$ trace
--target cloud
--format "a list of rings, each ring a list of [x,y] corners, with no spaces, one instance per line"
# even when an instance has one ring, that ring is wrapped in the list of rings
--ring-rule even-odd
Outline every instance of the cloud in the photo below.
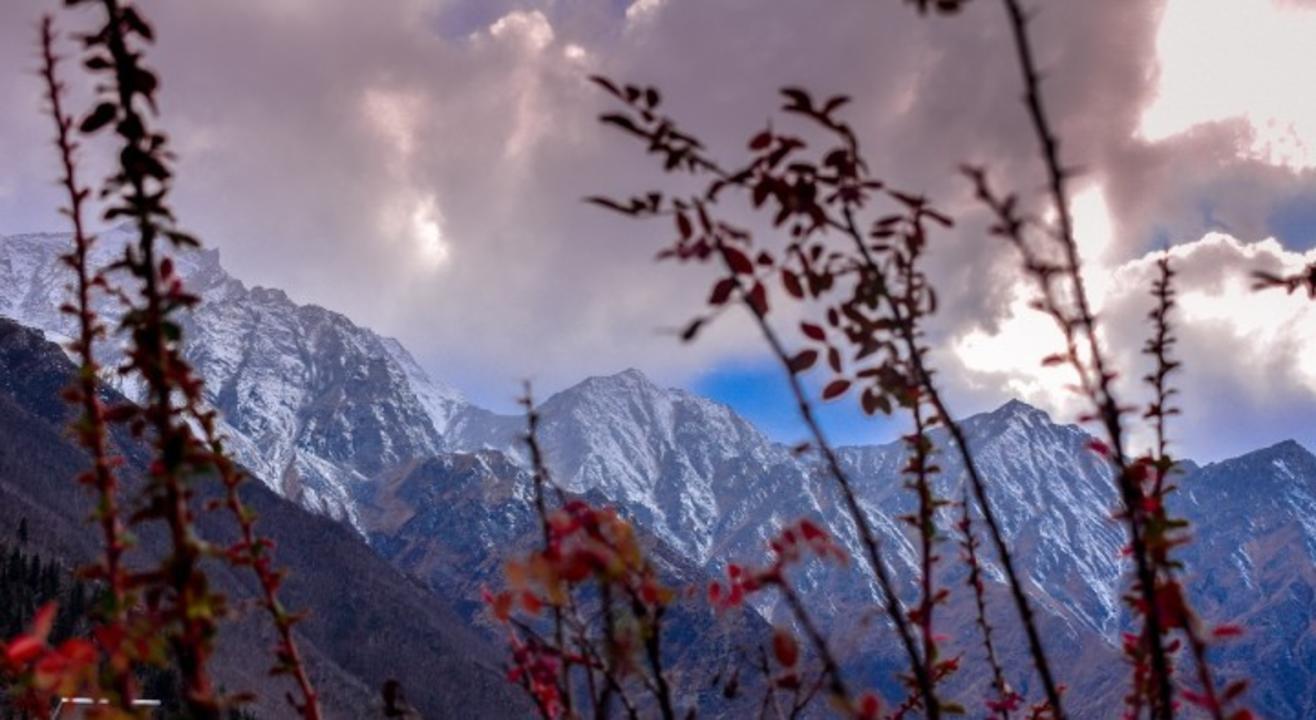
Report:
[[[925,19],[895,1],[837,0],[821,12],[815,3],[700,0],[487,3],[474,0],[215,2],[145,2],[162,39],[149,60],[163,70],[163,120],[180,155],[176,200],[185,225],[222,250],[225,263],[245,280],[284,288],[299,301],[320,303],[404,341],[436,373],[485,403],[512,398],[521,377],[536,377],[544,393],[588,375],[637,366],[670,383],[694,383],[709,367],[760,357],[750,324],[732,317],[689,348],[667,333],[698,310],[710,279],[700,271],[651,263],[670,229],[612,217],[580,202],[586,195],[647,190],[667,182],[637,147],[595,122],[606,102],[584,77],[594,71],[663,88],[667,106],[720,153],[735,153],[770,114],[782,84],[855,96],[848,116],[860,130],[879,175],[931,197],[958,218],[958,231],[935,238],[929,271],[949,292],[931,338],[939,347],[1011,348],[995,337],[1018,330],[1022,294],[1015,258],[983,232],[986,219],[955,170],[964,161],[989,165],[1000,185],[1035,199],[1044,181],[1021,105],[1018,75],[1000,7],[974,2],[957,19]],[[1048,94],[1067,160],[1085,170],[1077,185],[1086,248],[1105,268],[1119,267],[1164,244],[1196,240],[1213,229],[1249,239],[1264,237],[1276,200],[1316,189],[1311,171],[1249,152],[1258,129],[1247,119],[1218,112],[1154,137],[1143,131],[1146,115],[1174,74],[1156,72],[1160,22],[1195,2],[1102,3],[1056,0],[1041,7],[1035,25]],[[40,0],[9,0],[0,13],[0,96],[9,110],[1,119],[0,233],[57,226],[51,163],[30,52]],[[938,355],[970,410],[1008,394],[987,378],[1027,381],[982,349]],[[1282,68],[1298,89],[1300,69]]]
[[[635,24],[645,22],[658,12],[666,0],[634,0],[627,8],[625,12],[625,16],[628,23]]]
[[[1143,111],[1139,134],[1150,140],[1161,140],[1207,122],[1239,118],[1245,119],[1252,130],[1245,154],[1272,164],[1304,169],[1316,165],[1316,147],[1310,146],[1316,135],[1316,98],[1293,87],[1293,70],[1310,64],[1310,40],[1316,32],[1316,13],[1300,5],[1277,4],[1271,0],[1199,0],[1170,4],[1157,34],[1157,54],[1160,61],[1159,89],[1155,100]]]
[[[1213,233],[1193,242],[1179,244],[1168,250],[1179,295],[1172,319],[1178,341],[1173,355],[1185,364],[1172,383],[1182,392],[1175,400],[1184,413],[1171,424],[1176,452],[1200,460],[1215,460],[1291,437],[1312,445],[1316,436],[1307,430],[1316,418],[1316,344],[1316,305],[1301,293],[1255,292],[1250,274],[1254,269],[1290,274],[1316,261],[1316,250],[1301,253],[1289,251],[1272,238],[1248,244],[1228,235]],[[1091,410],[1072,389],[1074,376],[1067,366],[1041,368],[1041,359],[1061,349],[1061,335],[1051,320],[1028,305],[1034,293],[1023,286],[1012,300],[1010,314],[992,333],[972,328],[956,339],[952,353],[961,367],[961,380],[969,389],[1017,396],[1050,410],[1058,420],[1070,421]],[[1103,324],[1102,342],[1120,377],[1116,387],[1124,404],[1145,406],[1151,392],[1140,379],[1152,369],[1151,360],[1139,352],[1152,329],[1145,318],[1154,305],[1150,292],[1162,252],[1156,252],[1102,269],[1108,280],[1096,310]],[[1150,435],[1140,430],[1134,438],[1145,446]]]

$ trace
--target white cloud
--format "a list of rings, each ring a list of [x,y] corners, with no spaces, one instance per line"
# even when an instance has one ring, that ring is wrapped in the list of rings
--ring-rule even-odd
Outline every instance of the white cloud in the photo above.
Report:
[[[1287,250],[1272,238],[1248,244],[1227,235],[1214,233],[1169,249],[1179,295],[1173,320],[1179,340],[1176,356],[1185,363],[1183,372],[1175,376],[1185,414],[1176,431],[1185,453],[1198,459],[1214,459],[1296,435],[1309,443],[1313,438],[1300,435],[1311,422],[1293,423],[1294,416],[1316,416],[1316,353],[1306,351],[1316,346],[1316,305],[1303,294],[1289,295],[1279,291],[1257,292],[1252,287],[1251,271],[1294,272],[1316,260],[1316,250],[1300,253]],[[953,358],[969,373],[963,382],[973,388],[993,385],[1006,395],[1018,396],[1052,411],[1059,420],[1072,420],[1089,409],[1069,387],[1075,379],[1069,367],[1041,368],[1041,359],[1061,348],[1061,335],[1050,319],[1028,305],[1033,295],[1031,286],[1019,285],[1007,316],[994,330],[973,327],[953,342]],[[1145,318],[1153,303],[1149,295],[1160,252],[1153,253],[1108,268],[1104,301],[1098,306],[1104,347],[1120,375],[1118,387],[1123,402],[1135,405],[1146,401],[1148,390],[1140,383],[1150,361],[1139,352],[1150,329]]]
[[[555,35],[551,24],[546,16],[540,11],[527,11],[517,10],[504,15],[489,26],[489,35],[499,39],[513,39],[538,52],[546,48],[553,42]]]
[[[384,88],[367,88],[362,98],[362,111],[367,120],[391,145],[400,162],[406,162],[410,160],[415,150],[417,128],[419,121],[418,115],[423,111],[423,99],[417,95]]]
[[[1160,77],[1157,97],[1142,117],[1141,133],[1149,140],[1161,140],[1207,122],[1245,118],[1253,135],[1239,152],[1271,163],[1294,168],[1316,167],[1316,95],[1307,90],[1303,70],[1316,62],[1313,41],[1316,36],[1316,8],[1271,0],[1172,0],[1168,5],[1157,36]]]
[[[644,22],[654,16],[665,3],[667,0],[634,0],[627,8],[625,14],[628,24],[632,25]]]

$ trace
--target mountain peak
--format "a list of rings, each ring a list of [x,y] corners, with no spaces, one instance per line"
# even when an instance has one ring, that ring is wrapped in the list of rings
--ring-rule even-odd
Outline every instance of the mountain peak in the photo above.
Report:
[[[566,393],[576,389],[587,390],[618,390],[658,392],[662,389],[640,370],[633,368],[629,368],[610,375],[591,376],[566,391]]]
[[[1305,460],[1309,459],[1316,464],[1316,457],[1305,447],[1295,440],[1287,439],[1275,443],[1269,446],[1252,451],[1220,462],[1225,463],[1237,461],[1257,460],[1264,461],[1276,459],[1292,458]]]
[[[1055,423],[1047,412],[1018,399],[1011,399],[995,409],[975,416],[982,422],[997,423],[1026,426],[1039,425],[1054,425]]]
[[[1253,486],[1269,477],[1284,484],[1299,479],[1310,483],[1316,476],[1316,456],[1295,440],[1288,439],[1260,449],[1208,465],[1195,477],[1203,480],[1213,478],[1232,481],[1237,477],[1247,477]]]
[[[1006,416],[1021,414],[1038,415],[1036,414],[1047,415],[1044,411],[1019,399],[1012,398],[1001,405],[996,409],[990,412],[991,415]]]
[[[650,378],[641,371],[633,367],[631,367],[609,376],[603,376],[604,379],[631,384],[653,385],[654,384]]]
[[[1306,455],[1312,454],[1307,448],[1297,441],[1293,439],[1286,439],[1272,445],[1259,451],[1264,453],[1281,454],[1299,453]]]

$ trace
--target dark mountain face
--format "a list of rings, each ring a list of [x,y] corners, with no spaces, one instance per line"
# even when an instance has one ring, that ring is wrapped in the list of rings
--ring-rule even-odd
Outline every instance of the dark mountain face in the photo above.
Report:
[[[352,719],[373,716],[379,687],[390,677],[402,681],[410,700],[431,717],[510,717],[529,709],[495,669],[501,655],[440,599],[388,565],[339,522],[309,513],[256,483],[248,483],[245,499],[260,516],[259,528],[277,542],[279,561],[291,571],[281,597],[292,607],[308,609],[311,616],[298,628],[315,676],[333,717]],[[60,558],[68,568],[85,564],[98,553],[98,537],[85,520],[90,510],[89,495],[71,481],[84,464],[81,451],[69,442],[63,427],[68,414],[57,397],[74,370],[60,350],[32,331],[0,319],[0,533],[12,538],[21,520],[27,519],[29,541],[46,556]],[[287,711],[279,703],[286,689],[265,673],[273,637],[262,614],[250,612],[232,625],[224,636],[218,658],[218,677],[227,687],[257,690],[268,701],[264,711],[275,717]],[[256,585],[245,573],[221,566],[210,567],[212,578],[233,600],[255,596]],[[225,541],[228,522],[222,515],[203,514],[199,522],[203,535],[215,541]],[[136,559],[140,563],[161,550],[163,538],[143,532]],[[142,455],[120,437],[132,470],[140,467]]]
[[[500,635],[502,628],[493,626],[479,600],[481,588],[501,588],[503,563],[540,544],[540,521],[533,511],[532,479],[528,471],[496,450],[468,454],[446,454],[415,463],[396,474],[362,489],[357,501],[361,519],[373,547],[386,559],[447,597],[458,598],[459,606],[471,624]],[[699,593],[681,592],[664,620],[663,638],[665,661],[682,706],[697,707],[701,717],[738,717],[753,713],[764,688],[760,676],[747,673],[739,683],[739,695],[727,699],[715,677],[728,678],[727,663],[751,653],[771,635],[771,628],[756,612],[716,614]],[[641,542],[665,585],[679,590],[704,588],[710,579],[701,568],[641,528]],[[585,499],[603,505],[606,501],[596,493]],[[645,693],[636,687],[633,695],[644,698]]]
[[[1194,541],[1182,554],[1187,564],[1189,586],[1202,611],[1210,618],[1229,620],[1246,630],[1240,641],[1225,645],[1214,657],[1228,676],[1254,678],[1251,699],[1271,717],[1310,717],[1316,714],[1316,457],[1295,442],[1290,441],[1202,468],[1184,477],[1172,505],[1194,522]]]

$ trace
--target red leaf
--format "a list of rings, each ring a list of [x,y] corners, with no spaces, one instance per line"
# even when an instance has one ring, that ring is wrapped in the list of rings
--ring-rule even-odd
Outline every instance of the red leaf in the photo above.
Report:
[[[1249,681],[1245,679],[1241,679],[1230,683],[1225,689],[1222,694],[1224,702],[1230,702],[1245,692],[1249,685]]]
[[[771,144],[772,136],[770,132],[765,130],[754,136],[749,142],[748,147],[751,150],[757,151],[765,149]]]
[[[44,643],[52,629],[57,610],[57,604],[53,602],[48,602],[40,607],[37,611],[32,622],[32,628],[31,635]]]
[[[693,233],[693,227],[688,217],[683,213],[676,213],[676,225],[679,233],[682,239],[689,239]]]
[[[1043,367],[1059,365],[1067,361],[1065,356],[1061,354],[1054,354],[1046,356],[1042,359],[1041,363]]]
[[[774,654],[780,664],[785,667],[793,667],[798,660],[799,656],[798,644],[793,636],[785,630],[779,629],[773,635],[773,646]]]
[[[802,322],[800,327],[802,332],[811,339],[821,342],[825,341],[826,337],[825,332],[820,326],[807,322]]]
[[[792,358],[789,363],[789,368],[791,372],[797,374],[806,370],[814,365],[818,357],[818,353],[816,350],[808,349],[799,353]]]
[[[106,102],[102,102],[90,113],[83,119],[80,125],[80,131],[85,134],[90,134],[95,132],[116,119],[117,115],[117,107],[112,103]]]
[[[733,272],[740,274],[751,274],[753,271],[753,264],[747,255],[738,249],[724,244],[722,248],[723,255],[728,265]]]
[[[714,284],[708,301],[710,305],[716,306],[721,305],[727,301],[736,286],[736,281],[732,278],[725,278]]]
[[[1237,637],[1243,635],[1243,629],[1237,625],[1227,624],[1216,626],[1212,632],[1212,636],[1216,638],[1224,638]]]
[[[57,652],[68,660],[81,664],[89,664],[95,661],[97,654],[96,647],[88,641],[81,638],[71,638],[60,645]]]
[[[884,409],[881,395],[877,391],[872,388],[866,388],[861,397],[861,405],[864,412],[868,415],[874,415],[880,410]]]
[[[814,521],[807,519],[800,519],[799,526],[802,534],[806,540],[811,541],[826,538],[826,534]]]
[[[856,717],[861,720],[877,720],[881,710],[881,705],[879,700],[876,695],[870,692],[866,692],[860,698],[857,704]]]
[[[846,379],[837,379],[828,384],[824,389],[822,396],[824,400],[832,400],[842,395],[849,389],[851,382]]]
[[[749,303],[756,313],[760,315],[766,315],[769,309],[766,292],[766,289],[762,283],[756,282],[747,297]]]
[[[781,272],[781,277],[783,286],[787,293],[799,300],[804,298],[804,290],[797,275],[793,271],[783,268]]]
[[[17,666],[24,665],[39,656],[44,646],[43,642],[30,635],[22,635],[5,645],[5,658],[10,665]]]
[[[828,362],[833,371],[837,373],[841,373],[841,359],[839,351],[834,347],[828,347]]]

